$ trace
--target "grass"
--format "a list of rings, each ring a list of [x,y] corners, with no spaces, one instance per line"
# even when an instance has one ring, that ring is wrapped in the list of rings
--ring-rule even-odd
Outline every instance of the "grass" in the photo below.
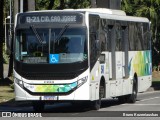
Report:
[[[152,77],[152,81],[154,82],[155,81],[160,81],[160,79],[158,78],[156,78]]]
[[[0,86],[0,103],[9,101],[10,100],[14,99],[15,94],[14,96],[14,90],[9,86]]]
[[[18,102],[15,101],[15,97],[14,90],[9,86],[0,86],[0,106],[7,106],[18,107],[16,106],[22,107],[31,106],[31,102],[28,101]]]
[[[155,81],[160,81],[160,71],[155,71],[153,72],[152,73],[152,79],[153,83]]]

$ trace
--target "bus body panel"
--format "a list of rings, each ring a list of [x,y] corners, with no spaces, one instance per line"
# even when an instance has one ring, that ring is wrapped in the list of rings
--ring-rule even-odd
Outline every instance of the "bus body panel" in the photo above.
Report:
[[[54,81],[54,85],[55,83],[58,84],[67,84],[75,82],[78,82],[79,79],[77,78],[83,78],[87,76],[87,80],[83,85],[79,87],[74,91],[71,93],[67,95],[52,95],[57,97],[58,96],[57,100],[73,100],[71,101],[76,100],[90,100],[89,84],[90,82],[88,75],[89,74],[89,70],[87,70],[82,74],[78,76],[80,77],[73,79],[75,80],[70,81],[69,79],[69,81],[65,80],[63,82],[57,81],[56,83],[56,80],[53,80],[52,81]],[[14,83],[15,87],[16,99],[17,101],[22,100],[43,100],[42,97],[45,96],[53,96],[51,95],[45,95],[45,93],[44,91],[44,95],[32,95],[28,93],[28,92],[24,90],[24,83],[30,84],[28,86],[29,89],[29,87],[33,87],[33,85],[38,85],[40,84],[42,88],[43,86],[44,85],[48,85],[43,83],[47,82],[46,81],[46,80],[41,80],[40,79],[40,83],[37,79],[37,81],[29,80],[25,79],[21,77],[14,71],[15,81]],[[21,85],[19,84],[21,80],[22,82],[23,80],[23,84]],[[50,81],[51,81],[51,80],[48,80],[47,81]],[[36,89],[35,87],[34,91]],[[19,80],[18,82],[16,81]]]
[[[135,51],[129,52],[129,66],[128,64],[130,72],[129,75],[130,73],[130,78],[133,79],[135,73],[137,74],[138,78],[138,92],[142,92],[146,91],[149,87],[150,85],[151,87],[152,80],[151,76],[152,74],[152,70],[151,55],[151,51],[147,50],[149,51]]]

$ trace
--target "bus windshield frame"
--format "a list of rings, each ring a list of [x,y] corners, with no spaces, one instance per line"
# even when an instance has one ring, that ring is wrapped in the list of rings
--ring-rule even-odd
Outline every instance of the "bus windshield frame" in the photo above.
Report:
[[[88,54],[87,41],[88,43],[87,36],[87,28],[79,25],[77,26],[68,24],[66,25],[61,25],[60,27],[54,26],[56,27],[45,28],[41,27],[35,27],[38,25],[34,25],[34,31],[32,27],[24,29],[18,29],[16,30],[15,43],[15,58],[16,60],[24,63],[33,64],[58,64],[69,63],[82,62],[88,60]]]

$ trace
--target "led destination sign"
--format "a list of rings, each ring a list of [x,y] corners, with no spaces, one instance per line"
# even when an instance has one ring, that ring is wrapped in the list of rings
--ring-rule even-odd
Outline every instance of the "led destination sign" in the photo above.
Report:
[[[32,15],[33,14],[29,15],[24,15],[20,17],[20,19],[19,23],[23,24],[38,23],[82,23],[82,15],[80,14],[57,14],[53,15],[55,14],[41,15],[36,14]]]
[[[76,22],[77,21],[77,17],[75,16],[37,16],[39,17],[34,16],[30,17],[31,16],[27,17],[26,18],[26,22],[29,23],[45,22]]]

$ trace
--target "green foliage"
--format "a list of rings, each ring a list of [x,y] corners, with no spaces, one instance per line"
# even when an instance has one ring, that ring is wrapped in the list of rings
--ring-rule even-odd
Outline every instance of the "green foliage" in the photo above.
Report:
[[[12,84],[10,84],[11,89],[15,90],[14,89],[14,83]]]
[[[159,52],[156,51],[160,51],[160,21],[159,22],[160,17],[159,12],[160,14],[160,0],[122,0],[122,10],[126,11],[127,15],[139,16],[143,17],[147,17],[151,22],[151,26],[152,40],[152,46],[153,50],[152,53],[153,61],[153,65],[156,65],[157,66],[160,60],[160,56]]]
[[[9,60],[8,61],[9,56],[7,54],[5,50],[5,44],[3,44],[3,63],[8,64]]]
[[[147,17],[152,23],[152,27],[159,25],[156,23],[158,18],[160,18],[159,13],[160,4],[160,0],[123,0],[122,3],[122,10],[126,11],[126,13],[132,15],[136,16]],[[154,30],[153,31],[154,33]]]
[[[71,8],[75,9],[80,8],[87,8],[91,6],[91,1],[89,0],[73,0],[75,1],[71,0],[36,0],[36,10],[41,10],[56,9],[62,9]]]
[[[132,1],[128,0],[123,0],[121,4],[122,4],[122,10],[124,11],[129,15],[133,15],[134,13],[134,4],[133,6]]]
[[[157,66],[153,66],[152,70],[153,68],[153,71],[156,71],[158,67]]]
[[[35,0],[36,2],[36,10],[43,10],[47,9],[47,7],[49,4],[49,0]]]
[[[68,8],[75,8],[73,9],[82,8],[87,8],[91,7],[91,3],[90,0],[74,0],[74,3],[73,0],[68,0],[68,4],[67,2]]]
[[[4,0],[4,17],[5,19],[8,15],[9,17],[10,5],[10,0]]]

